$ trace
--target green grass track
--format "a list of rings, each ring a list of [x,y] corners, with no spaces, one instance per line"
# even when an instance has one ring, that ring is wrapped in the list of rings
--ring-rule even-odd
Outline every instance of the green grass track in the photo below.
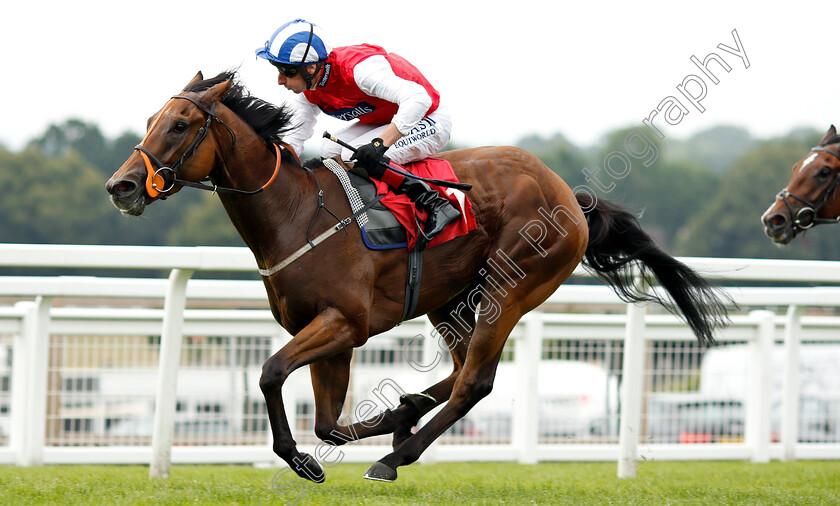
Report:
[[[161,504],[232,505],[387,505],[534,504],[699,505],[840,504],[840,461],[803,461],[792,463],[753,464],[746,462],[640,462],[637,478],[618,480],[615,463],[543,463],[531,466],[506,463],[442,463],[430,465],[417,464],[400,469],[398,482],[390,484],[361,479],[367,464],[340,464],[327,470],[327,481],[319,485],[300,481],[276,468],[261,469],[248,466],[184,465],[173,466],[170,479],[150,480],[146,466],[113,466],[85,465],[32,467],[0,466],[0,503],[12,505],[48,504],[65,505],[157,505]]]

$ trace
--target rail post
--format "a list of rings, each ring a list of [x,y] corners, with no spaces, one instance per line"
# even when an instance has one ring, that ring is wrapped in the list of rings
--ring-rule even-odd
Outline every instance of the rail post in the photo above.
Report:
[[[188,269],[173,269],[170,274],[164,305],[159,361],[159,369],[152,440],[152,460],[150,464],[150,478],[169,478],[171,466],[171,451],[174,432],[174,420],[175,416],[177,379],[181,356],[183,323],[186,304],[186,285],[195,270]]]
[[[16,450],[16,464],[23,466],[35,466],[43,464],[46,426],[49,342],[50,309],[52,302],[52,297],[37,296],[33,302],[21,302],[17,306],[24,309],[21,333],[15,337],[13,354],[12,409],[11,446]]]
[[[538,460],[537,454],[539,431],[539,368],[541,355],[544,313],[536,310],[525,315],[523,319],[525,328],[523,334],[515,340],[514,357],[518,379],[518,394],[516,398],[518,402],[513,411],[512,441],[519,454],[518,460],[519,464],[536,464]]]
[[[746,409],[746,419],[745,442],[751,449],[751,461],[755,463],[765,463],[770,461],[769,452],[771,425],[772,379],[772,353],[775,337],[775,313],[767,310],[754,310],[749,313],[756,320],[757,328],[757,334],[750,344],[749,361],[747,366],[749,373],[747,402]]]
[[[790,305],[787,311],[784,342],[784,361],[782,395],[782,405],[780,439],[782,446],[782,452],[781,461],[791,462],[796,460],[795,447],[798,441],[799,403],[799,393],[800,383],[799,370],[801,339],[801,318],[803,307],[796,305]]]
[[[638,445],[640,435],[644,372],[644,359],[645,341],[644,337],[647,308],[647,303],[629,303],[627,307],[627,320],[625,330],[622,382],[620,392],[620,412],[618,478],[635,478],[637,471]],[[637,286],[644,290],[647,286],[645,280],[639,279]]]

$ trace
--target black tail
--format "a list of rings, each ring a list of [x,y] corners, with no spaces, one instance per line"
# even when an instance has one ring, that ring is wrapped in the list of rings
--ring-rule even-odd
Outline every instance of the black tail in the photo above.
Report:
[[[619,296],[626,302],[657,302],[675,314],[681,313],[701,344],[714,344],[714,331],[728,321],[725,298],[718,290],[696,272],[660,249],[646,232],[642,230],[635,216],[615,204],[597,200],[585,193],[576,193],[577,200],[586,213],[589,229],[589,241],[583,263],[600,278],[610,284]],[[641,291],[634,278],[637,273],[648,278],[651,273],[662,287],[667,291],[672,300],[664,300],[657,295]],[[633,271],[635,265],[639,270]]]

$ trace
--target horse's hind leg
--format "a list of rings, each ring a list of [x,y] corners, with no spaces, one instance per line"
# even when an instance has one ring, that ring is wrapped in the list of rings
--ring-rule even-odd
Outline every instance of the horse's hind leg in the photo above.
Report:
[[[448,402],[432,419],[406,440],[393,452],[372,465],[364,476],[369,479],[384,481],[394,481],[397,477],[396,467],[415,462],[425,449],[491,391],[497,366],[505,342],[511,330],[522,315],[518,308],[508,306],[502,315],[493,322],[488,322],[486,317],[481,317],[469,345],[464,365],[456,379]]]
[[[453,371],[447,378],[418,394],[403,395],[399,406],[371,418],[348,425],[340,425],[339,421],[348,386],[351,353],[338,355],[310,365],[316,405],[315,434],[324,441],[336,445],[383,434],[394,433],[394,449],[412,435],[411,429],[416,425],[421,417],[448,399],[464,361],[471,333],[475,323],[475,316],[460,299],[456,298],[445,306],[429,315],[432,322],[451,353],[454,365]]]
[[[530,265],[530,274],[505,287],[489,281],[479,287],[480,303],[471,305],[479,308],[478,321],[467,348],[463,366],[455,379],[451,395],[446,405],[419,430],[391,453],[373,465],[365,474],[366,478],[384,481],[394,481],[397,477],[396,467],[415,462],[425,449],[450,427],[467,413],[474,405],[491,392],[501,354],[510,332],[523,315],[541,303],[564,281],[570,276],[579,261],[582,250],[576,237],[569,235],[548,261],[535,261],[535,254],[527,255],[517,248],[517,244],[510,245],[506,250],[523,265]]]
[[[398,418],[400,423],[394,432],[393,445],[394,450],[412,435],[412,429],[424,415],[449,399],[455,382],[459,376],[465,360],[470,338],[475,327],[475,312],[470,310],[464,300],[468,291],[464,290],[464,296],[457,297],[444,306],[428,315],[435,329],[436,337],[442,339],[449,350],[453,361],[453,370],[448,377],[423,391],[423,398],[413,394],[403,401],[400,406],[402,412]],[[434,336],[423,336],[428,340]]]

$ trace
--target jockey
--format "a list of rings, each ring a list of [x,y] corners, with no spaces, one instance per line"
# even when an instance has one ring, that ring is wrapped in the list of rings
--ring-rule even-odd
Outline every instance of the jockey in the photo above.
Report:
[[[300,18],[279,27],[264,45],[256,50],[257,56],[267,60],[279,71],[278,83],[296,94],[289,103],[298,127],[283,138],[300,155],[304,142],[314,134],[317,116],[321,112],[346,121],[358,120],[336,135],[357,149],[355,154],[331,142],[325,142],[321,150],[321,158],[339,156],[365,169],[370,177],[382,181],[426,211],[428,216],[423,233],[429,241],[460,216],[460,212],[446,199],[424,182],[387,169],[380,163],[390,160],[403,164],[432,156],[444,148],[450,137],[451,117],[440,103],[439,94],[416,68],[404,59],[377,46],[367,44],[332,48],[325,40],[319,27]]]

